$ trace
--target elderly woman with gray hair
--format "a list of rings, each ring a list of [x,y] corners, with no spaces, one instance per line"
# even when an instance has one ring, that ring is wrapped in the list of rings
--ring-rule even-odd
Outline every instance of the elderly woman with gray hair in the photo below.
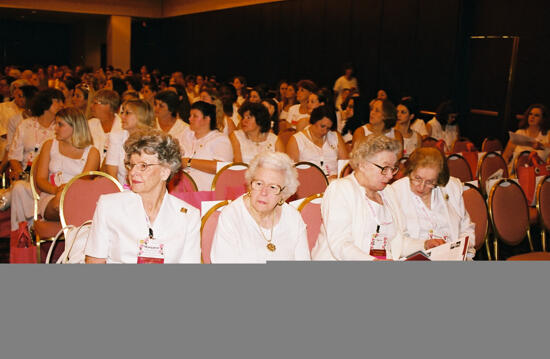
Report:
[[[125,160],[131,190],[118,193],[101,196],[97,205],[85,251],[87,263],[200,263],[200,216],[197,210],[185,202],[169,194],[166,189],[166,183],[181,167],[181,155],[178,141],[158,130],[135,131],[124,144]]]
[[[267,151],[258,154],[252,160],[246,174],[246,179],[249,186],[249,192],[235,200],[224,209],[220,215],[211,251],[211,259],[213,263],[264,263],[271,260],[310,260],[310,256],[305,225],[299,212],[284,201],[294,194],[299,183],[293,161],[284,153]]]
[[[333,181],[325,191],[321,207],[323,223],[316,245],[312,251],[312,259],[317,260],[365,260],[398,259],[401,254],[402,242],[397,209],[392,207],[391,203],[397,203],[394,198],[393,191],[387,185],[398,170],[397,161],[401,148],[400,142],[382,135],[370,135],[355,144],[352,152],[350,162],[355,171],[346,177]]]

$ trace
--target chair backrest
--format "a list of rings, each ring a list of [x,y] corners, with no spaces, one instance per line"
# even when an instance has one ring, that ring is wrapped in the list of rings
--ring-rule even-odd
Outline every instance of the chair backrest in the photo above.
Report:
[[[488,152],[482,157],[479,167],[479,172],[478,176],[480,183],[480,187],[483,191],[485,187],[486,179],[498,170],[501,169],[503,170],[503,177],[506,178],[508,177],[508,169],[505,161],[501,155],[495,152]]]
[[[246,192],[247,184],[245,178],[245,173],[248,167],[247,163],[235,162],[227,165],[220,169],[216,174],[213,180],[211,188],[214,193],[214,198],[217,200],[235,199]]]
[[[168,192],[172,194],[175,193],[194,192],[198,191],[198,187],[197,187],[196,183],[189,173],[183,170],[181,170],[174,174],[174,175],[167,184]]]
[[[473,176],[468,162],[462,155],[458,154],[451,154],[447,159],[447,163],[449,170],[450,175],[458,178],[463,182],[473,181]]]
[[[113,177],[108,174],[97,171],[89,171],[76,176],[69,181],[63,189],[60,200],[60,220],[63,227],[70,225],[79,226],[88,220],[92,219],[99,197],[104,194],[120,192],[123,190],[122,185]]]
[[[494,138],[489,138],[489,137],[484,139],[481,147],[481,151],[483,152],[487,152],[502,151],[503,149],[502,143],[498,139]]]
[[[545,176],[539,183],[537,187],[536,196],[536,206],[541,224],[546,230],[550,230],[550,176]]]
[[[353,172],[353,168],[352,168],[350,163],[348,162],[342,169],[340,173],[340,178],[341,178],[345,177]]]
[[[299,162],[295,164],[298,174],[298,179],[300,184],[297,189],[295,197],[296,199],[305,198],[318,193],[323,193],[328,185],[328,180],[324,173],[319,167],[312,163],[308,162]]]
[[[463,198],[465,207],[471,219],[475,224],[475,249],[478,250],[482,247],[485,242],[489,228],[489,217],[486,202],[482,194],[479,189],[468,183],[464,185],[468,188],[463,191]]]
[[[38,219],[38,201],[40,198],[40,192],[35,182],[36,178],[37,164],[40,153],[34,158],[34,160],[31,165],[29,181],[31,189],[31,191],[33,199],[33,217],[35,221]]]
[[[513,170],[516,176],[518,172],[518,168],[527,165],[529,165],[530,161],[530,153],[532,152],[525,150],[527,151],[522,151],[516,158],[513,166]]]
[[[526,236],[529,225],[529,212],[527,202],[524,194],[520,186],[514,181],[507,179],[502,179],[493,186],[489,195],[489,211],[496,236],[505,243],[513,246],[519,244]]]
[[[438,140],[432,137],[427,137],[423,139],[422,138],[422,142],[421,147],[436,147],[436,142],[437,144]]]
[[[291,137],[296,133],[296,129],[292,128],[289,128],[279,132],[278,139],[286,146],[290,138]]]
[[[475,145],[470,140],[466,139],[459,139],[454,142],[452,150],[454,152],[456,152],[475,151]]]
[[[201,238],[201,255],[203,263],[211,263],[210,253],[211,253],[212,244],[218,221],[220,213],[219,209],[227,205],[230,202],[226,200],[218,203],[208,210],[201,220],[201,226],[200,230]]]
[[[324,195],[321,193],[310,196],[303,201],[298,208],[300,212],[303,219],[307,226],[307,236],[310,253],[315,245],[320,231],[322,221],[321,210],[321,204],[313,202],[314,201],[318,202]]]

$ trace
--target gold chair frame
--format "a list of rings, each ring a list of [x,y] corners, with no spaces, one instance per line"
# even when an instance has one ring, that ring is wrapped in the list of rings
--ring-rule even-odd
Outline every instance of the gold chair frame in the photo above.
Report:
[[[295,162],[294,167],[296,168],[301,165],[308,165],[312,167],[314,167],[322,174],[323,174],[325,181],[328,187],[329,182],[327,177],[324,172],[320,167],[315,164],[311,162],[305,161]]]
[[[550,175],[548,175],[541,179],[536,189],[536,207],[538,215],[539,220],[539,224],[541,227],[541,241],[542,251],[546,253],[546,231],[549,230],[544,223],[542,216],[541,209],[540,198],[543,184],[549,179],[550,179]]]
[[[201,263],[204,263],[202,237],[203,229],[209,217],[220,208],[225,206],[229,204],[230,202],[229,200],[225,200],[218,203],[208,210],[201,219],[200,234],[201,259]]]
[[[486,201],[485,200],[483,201],[485,208],[485,210],[487,214],[487,227],[484,236],[484,241],[486,252],[487,252],[488,260],[492,260],[491,256],[489,240],[489,230],[491,225],[492,227],[491,220],[488,208]],[[474,185],[470,183],[464,183],[463,185],[478,192],[481,196],[483,200],[485,198],[484,197],[482,193],[479,189],[479,188]]]
[[[214,178],[212,182],[211,189],[213,191],[215,191],[216,186],[219,176],[226,170],[234,166],[243,166],[247,168],[249,167],[249,165],[243,162],[233,162],[228,164],[223,167],[216,173]]]
[[[471,180],[474,180],[474,176],[471,168],[470,167],[469,163],[461,154],[457,153],[452,153],[444,160],[448,161],[451,157],[454,157],[459,158],[466,162],[468,170],[469,170]],[[477,189],[477,187],[473,186],[473,187]]]

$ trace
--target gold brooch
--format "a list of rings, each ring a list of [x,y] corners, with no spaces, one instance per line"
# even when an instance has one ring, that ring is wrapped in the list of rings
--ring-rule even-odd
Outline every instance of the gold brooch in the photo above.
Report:
[[[187,213],[187,209],[183,207],[180,209],[180,212],[185,213]]]

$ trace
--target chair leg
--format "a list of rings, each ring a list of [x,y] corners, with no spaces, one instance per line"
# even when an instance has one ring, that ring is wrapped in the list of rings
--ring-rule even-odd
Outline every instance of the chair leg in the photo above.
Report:
[[[541,239],[542,251],[545,252],[546,252],[546,232],[544,228],[542,228],[541,231]]]
[[[495,261],[498,261],[498,241],[496,237],[494,240],[494,253]]]
[[[527,233],[527,235],[530,248],[531,253],[532,252],[534,251],[534,247],[532,242],[531,233],[530,235],[530,231],[528,228]]]
[[[491,255],[490,247],[488,238],[486,238],[485,243],[485,247],[487,254],[488,260],[490,261],[492,260]]]

